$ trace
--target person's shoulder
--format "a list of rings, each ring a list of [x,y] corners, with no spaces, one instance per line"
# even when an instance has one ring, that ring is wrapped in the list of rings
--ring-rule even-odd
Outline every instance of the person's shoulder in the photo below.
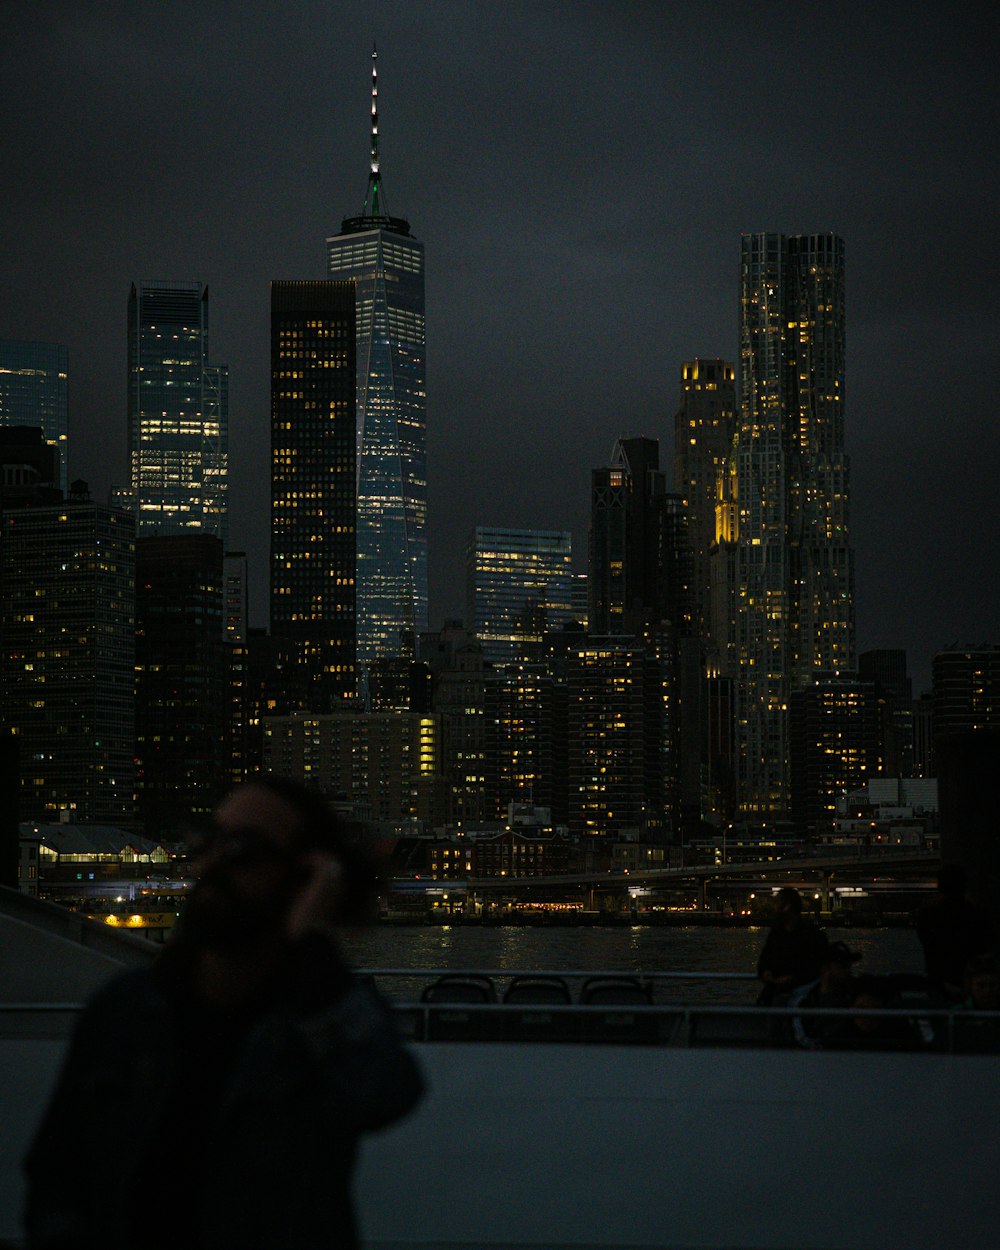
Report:
[[[145,968],[131,968],[114,975],[93,994],[86,1004],[86,1013],[90,1016],[110,1016],[157,1008],[165,999],[165,988],[157,969],[155,965]]]

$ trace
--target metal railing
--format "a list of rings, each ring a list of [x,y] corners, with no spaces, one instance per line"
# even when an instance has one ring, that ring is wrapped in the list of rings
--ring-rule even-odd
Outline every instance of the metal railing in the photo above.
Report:
[[[658,998],[671,984],[685,988],[696,982],[746,984],[757,979],[748,972],[551,970],[504,968],[454,970],[405,968],[359,968],[357,975],[377,983],[428,985],[470,978],[488,979],[495,993],[519,978],[561,981],[566,987],[628,980],[648,996],[649,1001],[592,1003],[582,1002],[517,1002],[417,1001],[419,994],[389,1001],[406,1039],[419,1043],[464,1042],[639,1044],[667,1047],[728,1047],[838,1050],[853,1049],[938,1053],[1000,1053],[1000,1011],[976,1011],[915,1001],[886,1006],[834,1008],[707,1003]],[[70,1002],[0,1004],[0,1039],[67,1039],[84,1005]],[[841,1029],[838,1037],[823,1036],[824,1024]],[[819,1036],[809,1037],[809,1026],[818,1026]]]

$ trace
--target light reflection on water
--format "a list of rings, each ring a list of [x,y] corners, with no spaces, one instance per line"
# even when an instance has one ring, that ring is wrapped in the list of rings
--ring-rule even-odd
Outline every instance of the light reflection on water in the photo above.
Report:
[[[354,966],[372,968],[432,968],[448,971],[478,968],[564,971],[577,970],[640,972],[698,971],[713,972],[753,972],[767,930],[760,928],[671,927],[564,927],[422,926],[380,926],[343,935],[343,953]],[[857,967],[861,973],[922,972],[922,955],[914,929],[840,929],[829,931],[832,939],[843,940],[863,957]],[[668,998],[694,1002],[753,1002],[759,988],[754,982],[677,983],[657,993],[657,1000]],[[411,999],[418,996],[422,981],[406,979],[399,982],[383,981],[380,988],[391,996]]]

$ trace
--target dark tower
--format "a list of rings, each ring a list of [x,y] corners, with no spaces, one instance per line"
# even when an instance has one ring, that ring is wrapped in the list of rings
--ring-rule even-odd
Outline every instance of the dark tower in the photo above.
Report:
[[[355,597],[355,367],[355,294],[353,282],[271,282],[272,443],[270,628],[279,666],[276,710],[326,712],[356,696]]]

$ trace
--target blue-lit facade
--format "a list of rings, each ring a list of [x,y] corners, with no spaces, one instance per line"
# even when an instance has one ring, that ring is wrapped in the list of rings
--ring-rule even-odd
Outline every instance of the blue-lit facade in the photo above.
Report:
[[[378,162],[377,81],[373,54],[372,105],[372,155],[368,192],[361,216],[345,219],[340,233],[327,239],[328,276],[356,281],[357,383],[357,643],[359,664],[379,658],[413,654],[416,635],[427,629],[427,511],[424,248],[411,234],[407,221],[386,215]]]
[[[136,511],[138,536],[164,535],[202,530],[227,541],[228,449],[228,369],[208,362],[208,287],[201,283],[145,281],[132,284],[128,312],[128,440],[131,502]]]
[[[569,532],[476,527],[469,541],[467,552],[467,619],[490,662],[501,663],[522,657],[532,643],[540,643],[545,630],[557,630],[574,619],[575,589],[572,567],[572,538]]]
[[[40,426],[47,442],[57,448],[59,455],[59,483],[64,493],[68,487],[67,450],[68,422],[68,350],[66,346],[54,343],[16,340],[0,340],[0,426]]]

